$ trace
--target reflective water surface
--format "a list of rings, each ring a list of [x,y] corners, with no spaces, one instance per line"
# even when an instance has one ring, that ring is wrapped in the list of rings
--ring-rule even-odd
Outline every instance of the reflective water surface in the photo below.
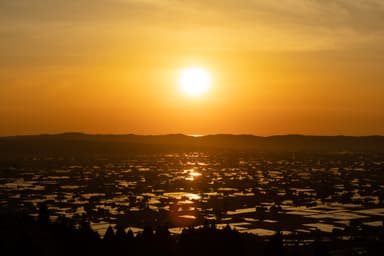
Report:
[[[380,226],[384,215],[384,157],[375,155],[344,153],[298,155],[294,154],[269,155],[244,153],[216,153],[193,152],[187,153],[140,155],[119,160],[97,159],[84,163],[76,160],[66,161],[54,159],[26,159],[18,162],[17,166],[10,164],[0,166],[0,206],[12,209],[25,209],[34,216],[39,203],[45,202],[49,207],[53,219],[63,216],[80,220],[85,217],[91,220],[92,227],[100,233],[104,233],[109,224],[129,227],[135,232],[139,232],[147,225],[168,224],[172,233],[180,233],[182,227],[203,225],[207,221],[215,221],[218,226],[228,224],[241,232],[246,232],[262,235],[270,235],[279,229],[287,234],[309,232],[316,229],[326,232],[349,225],[351,221],[357,220],[367,225]]]

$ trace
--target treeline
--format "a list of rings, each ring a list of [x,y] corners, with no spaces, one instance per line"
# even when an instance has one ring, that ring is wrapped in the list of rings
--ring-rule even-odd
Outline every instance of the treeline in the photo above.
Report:
[[[247,256],[251,255],[280,256],[311,255],[315,256],[330,255],[381,255],[384,249],[384,229],[380,228],[375,231],[365,230],[359,223],[355,223],[355,229],[351,231],[349,239],[330,239],[331,236],[320,236],[310,243],[305,243],[306,237],[297,238],[295,242],[292,242],[292,237],[289,238],[291,242],[287,242],[285,237],[279,232],[269,237],[261,237],[254,235],[241,233],[232,229],[228,225],[222,229],[217,229],[215,223],[206,223],[202,228],[185,228],[181,235],[172,235],[166,226],[160,226],[155,228],[147,227],[141,233],[135,234],[129,229],[127,233],[123,227],[118,227],[115,231],[110,225],[102,238],[93,230],[87,220],[76,223],[70,219],[62,217],[53,222],[50,221],[48,208],[44,204],[39,208],[38,218],[33,218],[25,213],[1,213],[0,218],[0,245],[1,255],[24,255],[35,256],[57,255],[61,256],[74,255],[90,255],[94,256],[103,255],[143,255],[174,256],[233,255]]]

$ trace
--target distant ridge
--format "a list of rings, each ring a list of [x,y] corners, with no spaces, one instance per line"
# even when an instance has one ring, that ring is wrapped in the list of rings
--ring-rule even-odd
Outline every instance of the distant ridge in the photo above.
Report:
[[[306,151],[329,152],[384,152],[384,136],[318,136],[296,135],[279,135],[263,137],[252,135],[238,135],[222,134],[201,136],[195,137],[182,134],[156,135],[136,135],[132,134],[120,135],[93,135],[76,132],[71,132],[67,133],[0,137],[0,152],[2,156],[10,157],[28,155],[79,155],[86,154],[97,155],[124,154],[140,152],[179,151],[188,151],[201,150],[205,151],[216,150],[236,150],[260,152],[299,152]]]

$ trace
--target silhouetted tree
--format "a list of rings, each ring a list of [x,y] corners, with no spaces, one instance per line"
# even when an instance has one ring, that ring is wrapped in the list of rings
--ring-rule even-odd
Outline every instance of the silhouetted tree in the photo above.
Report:
[[[38,215],[38,220],[37,220],[39,224],[44,225],[48,224],[49,222],[49,218],[50,214],[48,208],[46,204],[42,203],[39,208]]]
[[[117,229],[116,234],[115,236],[117,241],[122,241],[126,240],[127,236],[126,238],[126,235],[125,231],[123,227],[119,226]]]
[[[104,241],[110,242],[115,240],[115,234],[111,226],[110,225],[107,229],[103,239],[104,239]]]
[[[266,254],[269,256],[279,256],[283,255],[284,251],[283,242],[283,236],[281,232],[276,232],[276,234],[272,236],[268,244]]]

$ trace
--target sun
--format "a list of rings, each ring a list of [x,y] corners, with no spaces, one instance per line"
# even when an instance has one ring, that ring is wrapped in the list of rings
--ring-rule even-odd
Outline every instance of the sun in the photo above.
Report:
[[[189,68],[187,68],[182,70],[180,74],[180,88],[182,92],[189,96],[198,96],[207,93],[210,88],[211,84],[211,75],[205,70],[201,68],[193,67]]]

